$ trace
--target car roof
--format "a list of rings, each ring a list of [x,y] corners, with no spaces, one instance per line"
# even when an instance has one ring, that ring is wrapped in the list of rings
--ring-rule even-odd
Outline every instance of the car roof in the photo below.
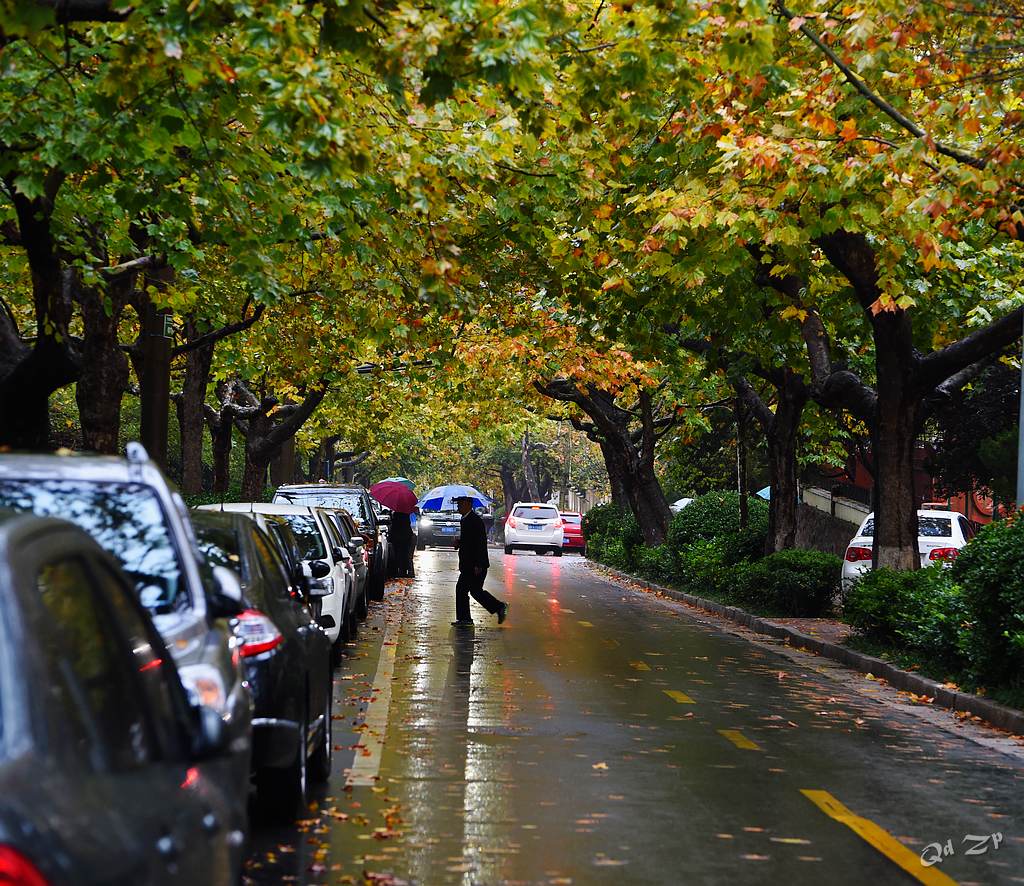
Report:
[[[548,507],[557,509],[557,506],[548,502],[536,502],[527,501],[523,502],[516,502],[513,507],[527,506],[530,507]]]
[[[324,491],[328,492],[333,491],[364,492],[366,488],[359,484],[333,484],[324,483],[320,484],[296,484],[284,485],[277,488],[275,494],[292,491],[300,492],[305,491],[317,492]]]
[[[77,480],[96,482],[152,482],[158,479],[166,482],[155,463],[149,460],[134,461],[118,456],[75,453],[63,454],[45,453],[5,453],[0,456],[0,478],[12,479]]]
[[[282,516],[299,515],[311,515],[314,507],[307,505],[301,505],[286,503],[236,502],[225,502],[220,504],[212,504],[199,506],[195,510],[204,511],[218,511],[226,513],[253,513]]]

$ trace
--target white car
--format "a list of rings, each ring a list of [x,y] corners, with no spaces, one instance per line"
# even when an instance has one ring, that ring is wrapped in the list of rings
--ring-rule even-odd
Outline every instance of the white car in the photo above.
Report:
[[[948,565],[957,557],[959,552],[975,534],[975,530],[962,514],[953,510],[918,510],[919,537],[918,542],[922,568],[940,562]],[[845,593],[857,578],[871,570],[874,538],[874,514],[870,513],[864,520],[846,550],[842,571],[842,586]]]
[[[311,580],[311,596],[316,599],[319,609],[316,615],[330,615],[336,623],[326,630],[335,658],[339,657],[341,645],[355,637],[358,621],[354,588],[355,573],[348,548],[338,546],[336,527],[329,525],[329,517],[322,508],[280,503],[252,503],[232,502],[199,506],[199,510],[234,512],[254,516],[258,514],[276,515],[286,518],[301,546],[304,566]],[[326,574],[319,575],[327,566]]]
[[[688,498],[684,497],[677,500],[669,506],[671,512],[674,514],[678,513],[693,502],[694,498]]]
[[[563,521],[557,506],[545,503],[526,502],[514,504],[505,523],[505,554],[511,554],[517,548],[531,549],[542,555],[548,549],[556,556],[562,556],[564,533]]]

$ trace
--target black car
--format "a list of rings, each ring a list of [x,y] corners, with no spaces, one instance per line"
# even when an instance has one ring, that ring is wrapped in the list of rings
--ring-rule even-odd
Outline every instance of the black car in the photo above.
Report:
[[[318,506],[330,509],[345,509],[353,517],[366,544],[370,570],[368,587],[370,599],[383,600],[388,569],[389,548],[386,519],[376,513],[372,499],[365,487],[357,484],[336,484],[320,483],[314,484],[280,486],[275,493],[273,502]]]
[[[239,615],[236,632],[242,641],[240,651],[244,673],[254,700],[252,764],[259,806],[267,817],[292,818],[305,803],[307,780],[326,781],[330,774],[332,746],[332,704],[331,643],[315,616],[302,586],[292,579],[285,560],[270,537],[244,514],[198,511],[192,516],[198,544],[209,562],[237,570],[241,581],[245,610]]]
[[[246,797],[232,777],[231,736],[217,710],[190,704],[173,660],[133,588],[115,561],[81,530],[64,521],[0,512],[0,882],[22,884],[232,884],[239,881],[245,835],[231,823],[245,818]]]

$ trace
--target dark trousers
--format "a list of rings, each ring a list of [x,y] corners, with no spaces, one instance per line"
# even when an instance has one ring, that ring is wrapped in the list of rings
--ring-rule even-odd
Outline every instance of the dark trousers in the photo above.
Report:
[[[415,549],[414,537],[410,536],[406,537],[399,536],[392,539],[393,550],[392,555],[395,561],[395,576],[400,577],[414,577],[413,557]]]
[[[479,575],[474,575],[472,571],[460,572],[456,588],[456,619],[460,621],[467,621],[471,620],[469,600],[470,595],[491,614],[496,614],[501,606],[500,601],[482,588],[488,571],[484,569]]]

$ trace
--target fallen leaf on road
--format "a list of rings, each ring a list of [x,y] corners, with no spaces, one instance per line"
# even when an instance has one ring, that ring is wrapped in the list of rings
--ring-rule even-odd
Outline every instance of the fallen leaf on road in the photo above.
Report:
[[[596,770],[607,770],[608,768],[607,764],[603,762],[598,763],[594,764],[593,763],[592,768]]]

